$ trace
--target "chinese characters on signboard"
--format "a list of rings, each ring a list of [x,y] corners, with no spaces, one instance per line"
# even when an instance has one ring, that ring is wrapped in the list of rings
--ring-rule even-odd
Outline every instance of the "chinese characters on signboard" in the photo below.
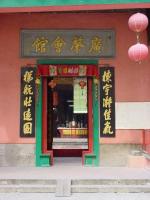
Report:
[[[24,57],[114,57],[115,55],[115,34],[114,30],[22,30],[21,33],[21,56]]]
[[[49,75],[52,76],[86,76],[88,75],[87,70],[87,66],[85,65],[49,65]]]
[[[91,77],[91,76],[98,77],[98,66],[94,64],[90,64],[86,65],[82,64],[55,64],[57,65],[51,64],[47,64],[45,65],[38,65],[37,72],[37,76],[51,76],[51,77],[55,76],[62,77],[60,76],[69,77],[75,77],[77,76],[82,77],[86,76]]]
[[[21,93],[20,112],[20,136],[23,137],[34,137],[35,135],[35,68],[31,67],[22,67],[21,70]]]
[[[100,136],[103,137],[115,137],[115,93],[114,86],[115,88],[114,81],[114,68],[112,67],[101,67],[100,70]]]

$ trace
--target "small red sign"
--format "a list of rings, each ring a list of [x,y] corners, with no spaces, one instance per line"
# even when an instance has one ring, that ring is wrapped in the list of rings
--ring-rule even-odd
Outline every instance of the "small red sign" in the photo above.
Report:
[[[87,66],[85,65],[60,65],[54,66],[56,65],[49,65],[49,75],[52,76],[86,76],[87,74]]]

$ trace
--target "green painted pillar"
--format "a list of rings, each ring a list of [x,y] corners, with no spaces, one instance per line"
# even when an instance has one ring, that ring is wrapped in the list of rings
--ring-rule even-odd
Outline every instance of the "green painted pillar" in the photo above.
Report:
[[[98,91],[98,87],[99,83],[98,79],[94,78],[93,83],[93,153],[94,151],[95,158],[93,162],[94,166],[99,166],[99,156],[100,152],[98,151],[100,151],[99,136],[99,110],[98,95],[99,94]]]
[[[40,80],[38,82],[37,89],[38,91],[36,103],[36,166],[41,167],[46,166],[50,166],[50,157],[51,156],[42,154],[42,78],[40,78]]]
[[[99,106],[98,99],[98,79],[94,78],[93,77],[92,86],[92,98],[93,106],[92,104],[93,118],[93,148],[91,153],[88,153],[85,155],[84,164],[88,166],[99,166],[99,153],[100,155],[99,148],[100,150],[99,145],[99,108],[98,104]]]

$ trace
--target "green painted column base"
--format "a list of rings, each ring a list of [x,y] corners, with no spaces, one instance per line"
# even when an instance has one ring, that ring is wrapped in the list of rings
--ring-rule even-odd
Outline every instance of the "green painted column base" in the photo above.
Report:
[[[36,159],[36,166],[39,167],[49,167],[50,165],[50,156],[48,155],[42,155],[44,154],[37,156]]]
[[[96,158],[98,157],[94,154],[86,154],[84,158],[84,165],[87,166],[99,166],[99,158]]]

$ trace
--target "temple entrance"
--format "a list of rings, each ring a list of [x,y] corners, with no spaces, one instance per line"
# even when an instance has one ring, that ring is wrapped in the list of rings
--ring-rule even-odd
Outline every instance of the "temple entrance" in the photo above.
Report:
[[[82,157],[82,151],[88,149],[88,113],[87,82],[87,78],[79,77],[81,78],[75,77],[49,77],[47,80],[47,107],[48,111],[47,118],[47,134],[48,150],[53,150],[54,157]]]
[[[85,64],[78,64],[82,61],[74,60],[50,61],[48,60],[46,64],[38,64],[37,76],[38,78],[36,113],[36,166],[49,166],[54,164],[56,158],[63,158],[74,157],[79,158],[83,165],[90,165],[97,166],[99,163],[99,143],[98,100],[98,68],[96,62],[91,62],[88,60],[81,62]],[[63,64],[59,63],[63,62]]]

